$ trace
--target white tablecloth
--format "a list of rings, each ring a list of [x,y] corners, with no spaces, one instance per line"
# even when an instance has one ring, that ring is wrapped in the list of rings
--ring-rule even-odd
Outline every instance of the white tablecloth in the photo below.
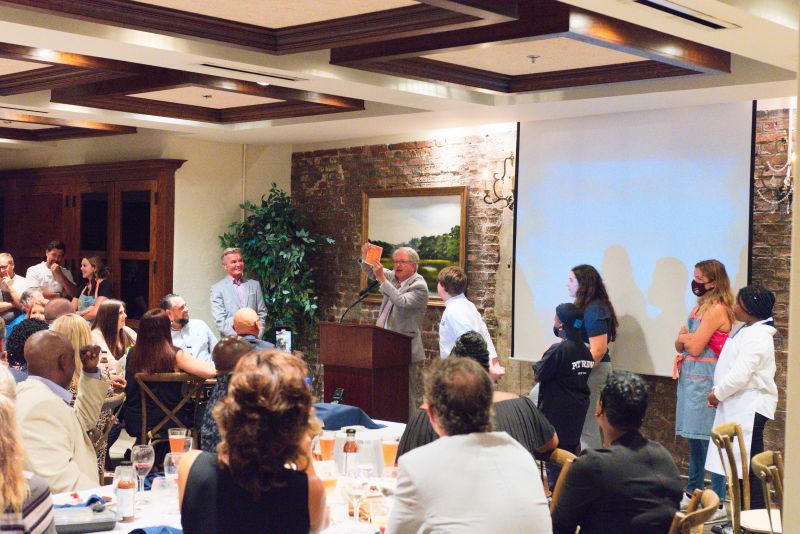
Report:
[[[164,525],[180,529],[181,521],[176,492],[166,492],[154,495],[150,491],[146,492],[149,503],[141,506],[137,505],[135,520],[129,523],[118,523],[112,532],[127,533],[136,528]],[[387,428],[362,431],[365,439],[377,439],[380,446],[380,439],[400,438],[405,427],[405,424],[383,421],[375,421]],[[323,532],[327,534],[372,533],[376,530],[365,522],[357,526],[353,521],[346,521],[331,526]],[[93,494],[114,497],[113,488],[109,485],[78,492],[79,498],[84,501]],[[53,495],[54,504],[62,504],[73,503],[74,499],[69,493]],[[330,494],[330,506],[342,506],[341,496],[335,492]]]

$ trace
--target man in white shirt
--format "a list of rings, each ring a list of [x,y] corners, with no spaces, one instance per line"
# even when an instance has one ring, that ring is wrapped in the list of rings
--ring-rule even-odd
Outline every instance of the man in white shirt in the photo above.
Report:
[[[72,274],[62,265],[66,248],[64,243],[54,239],[46,247],[46,259],[42,262],[29,268],[26,272],[26,277],[29,287],[38,287],[42,292],[45,298],[49,300],[61,297],[74,297],[76,288]]]
[[[450,354],[457,339],[466,332],[473,331],[477,332],[484,338],[489,352],[490,368],[490,373],[495,380],[504,375],[505,369],[499,365],[498,356],[487,327],[475,305],[466,298],[467,278],[466,273],[458,267],[450,266],[441,270],[438,276],[437,290],[445,305],[439,328],[440,345],[440,358],[447,358]]]
[[[0,317],[4,320],[6,324],[10,324],[15,318],[23,313],[21,302],[21,295],[29,285],[24,277],[15,275],[13,257],[8,253],[0,253]]]
[[[437,365],[425,382],[426,409],[432,426],[440,438],[432,443],[415,449],[400,457],[397,489],[387,531],[392,534],[415,534],[421,532],[436,534],[452,533],[467,534],[550,534],[552,530],[548,505],[534,459],[528,451],[505,432],[492,432],[491,412],[493,391],[490,377],[478,363],[469,358],[448,358]]]
[[[171,333],[173,345],[190,353],[197,359],[208,362],[212,362],[212,352],[218,341],[206,323],[201,320],[189,318],[189,307],[183,298],[176,294],[168,294],[161,299],[160,306],[168,315],[171,325]]]

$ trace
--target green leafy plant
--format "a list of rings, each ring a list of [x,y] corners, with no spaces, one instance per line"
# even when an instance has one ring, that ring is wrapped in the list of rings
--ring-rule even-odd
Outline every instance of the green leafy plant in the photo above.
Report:
[[[247,212],[244,221],[230,223],[229,231],[218,237],[222,247],[237,247],[241,249],[248,275],[261,282],[267,313],[266,330],[279,326],[291,328],[295,333],[311,334],[317,322],[317,297],[314,290],[314,278],[308,259],[318,254],[325,245],[333,244],[334,240],[327,236],[314,235],[309,231],[307,219],[292,205],[290,197],[273,183],[268,194],[263,196],[260,206],[248,201],[239,206]]]

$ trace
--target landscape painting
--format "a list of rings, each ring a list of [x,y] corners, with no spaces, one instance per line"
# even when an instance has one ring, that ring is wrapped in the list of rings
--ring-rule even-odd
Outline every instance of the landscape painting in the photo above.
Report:
[[[437,275],[444,267],[455,265],[464,268],[465,248],[466,186],[455,187],[370,191],[363,193],[363,240],[382,247],[381,264],[388,269],[393,269],[393,252],[404,245],[416,250],[421,258],[417,270],[427,281],[430,296],[429,304],[442,305],[437,293]],[[379,298],[377,287],[373,298]],[[362,287],[366,286],[366,277],[362,281]]]

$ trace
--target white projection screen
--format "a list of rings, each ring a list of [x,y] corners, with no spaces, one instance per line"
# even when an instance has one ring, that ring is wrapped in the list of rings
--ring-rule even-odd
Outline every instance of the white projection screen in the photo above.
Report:
[[[752,102],[521,123],[520,127],[516,209],[513,335],[513,358],[537,361],[549,345],[556,341],[552,331],[554,310],[559,303],[571,301],[565,285],[571,268],[586,262],[601,272],[619,321],[617,340],[610,347],[613,367],[645,374],[670,376],[675,355],[674,340],[696,300],[690,289],[694,266],[699,260],[714,258],[724,262],[735,292],[747,283],[750,209]]]

